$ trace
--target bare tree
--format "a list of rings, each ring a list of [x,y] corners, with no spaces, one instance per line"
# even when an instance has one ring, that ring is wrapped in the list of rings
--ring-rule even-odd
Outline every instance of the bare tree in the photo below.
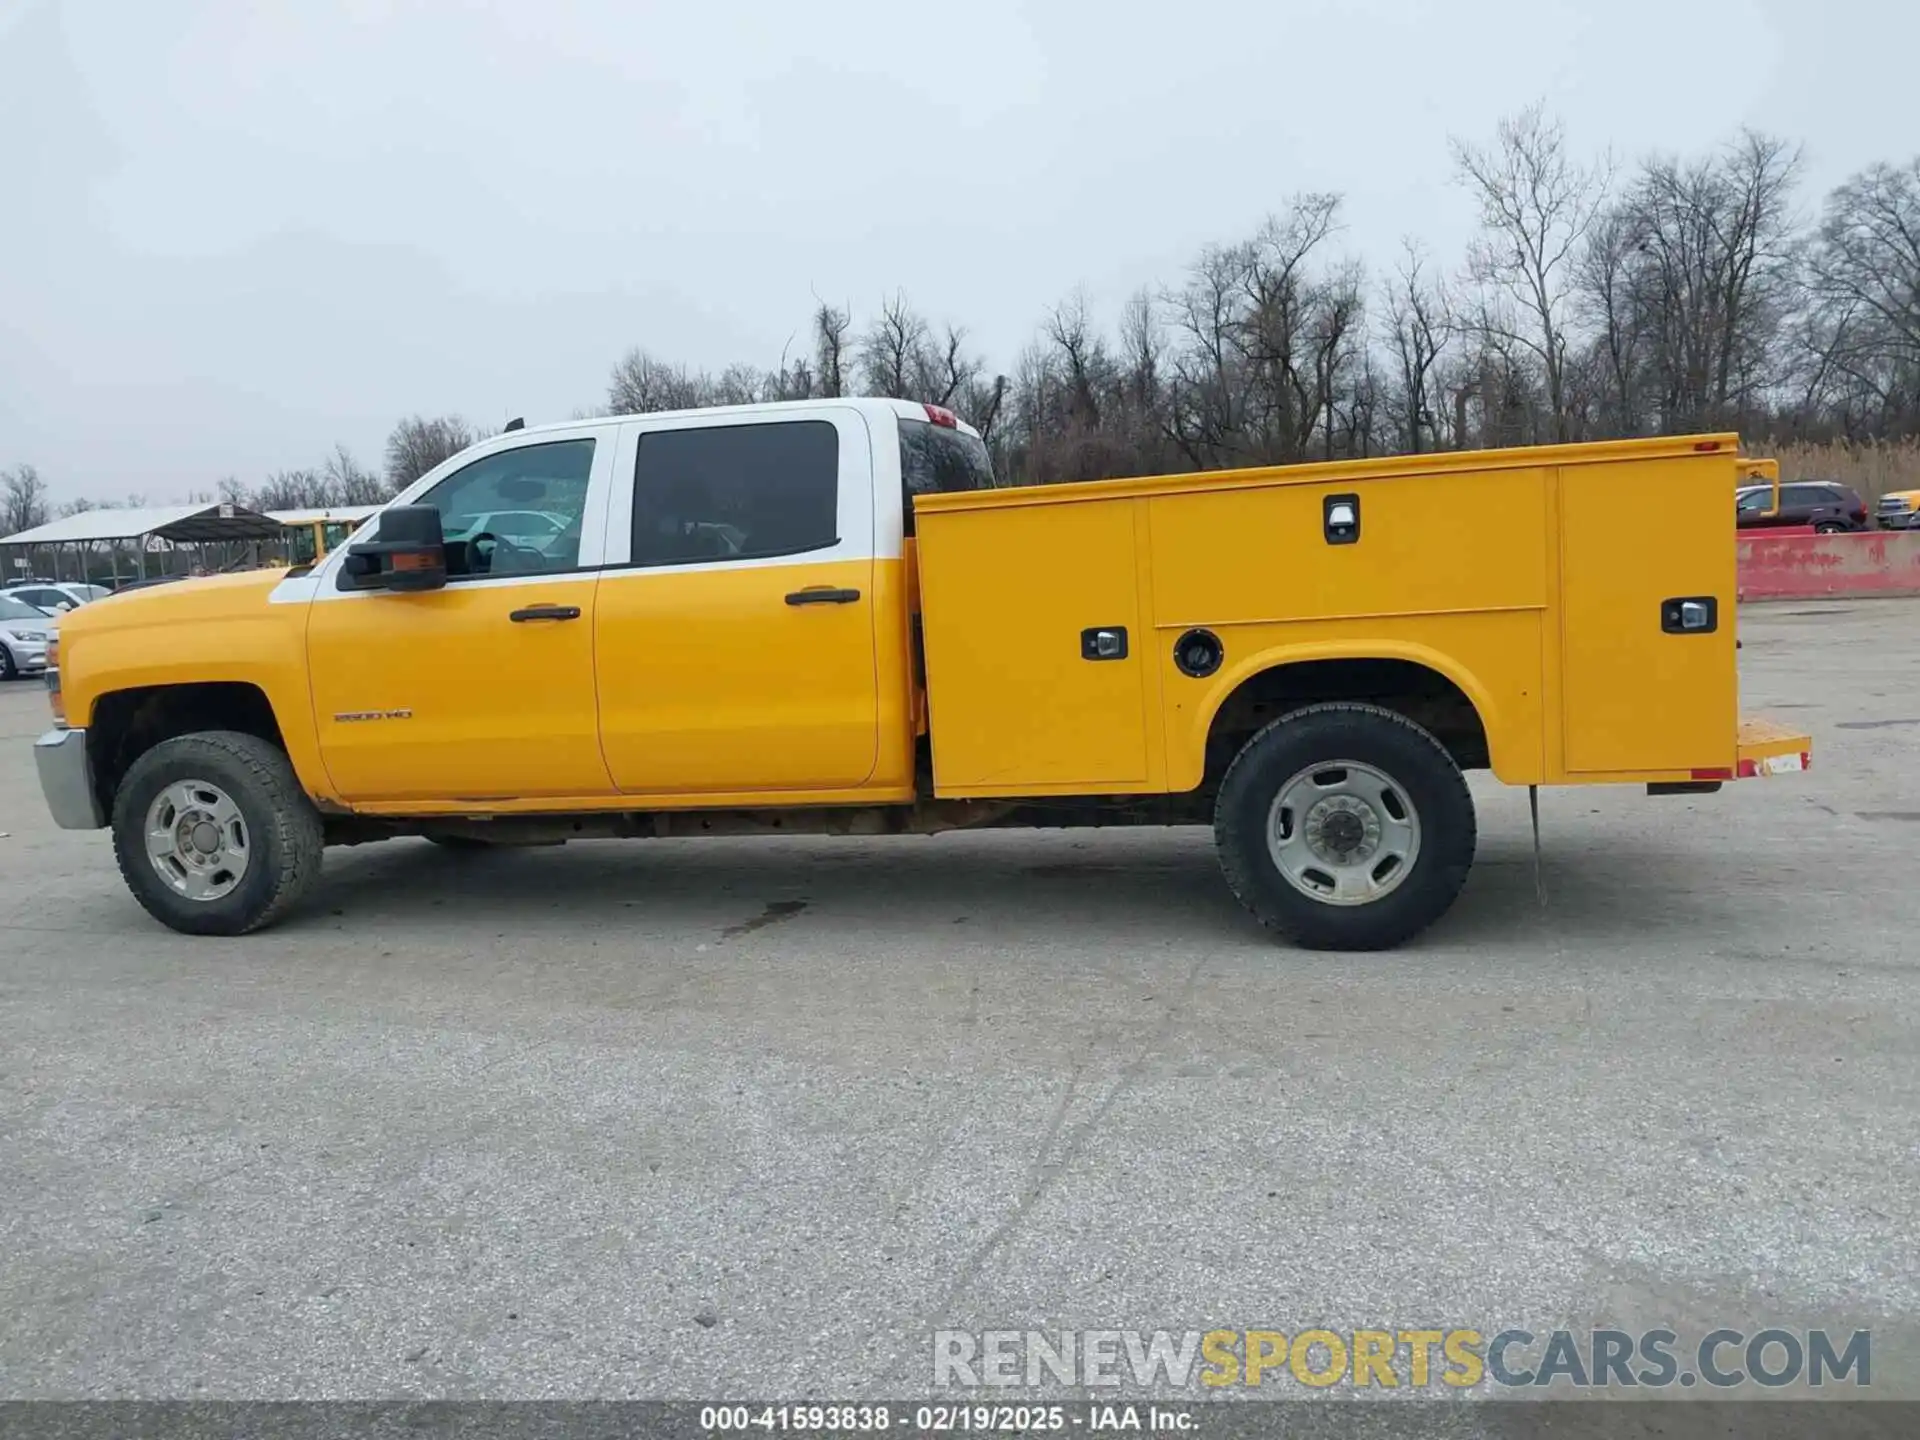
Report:
[[[1403,259],[1386,288],[1386,338],[1394,367],[1394,405],[1397,412],[1398,444],[1414,454],[1428,447],[1423,440],[1437,438],[1436,412],[1443,408],[1436,390],[1436,369],[1453,338],[1455,323],[1450,300],[1443,285],[1425,278],[1425,251],[1411,236],[1403,242]]]
[[[327,477],[320,471],[309,469],[294,469],[273,473],[252,494],[252,507],[260,511],[322,508],[328,503]]]
[[[1241,454],[1244,407],[1239,381],[1241,366],[1239,294],[1241,274],[1247,263],[1244,247],[1209,246],[1194,263],[1186,286],[1166,296],[1178,342],[1174,356],[1168,428],[1188,466],[1211,469],[1229,463]]]
[[[456,416],[444,416],[430,419],[416,415],[401,420],[390,433],[385,445],[386,479],[389,494],[398,492],[448,458],[475,442],[475,433],[466,421]]]
[[[1616,388],[1641,378],[1650,389],[1644,402],[1623,389],[1624,408],[1669,432],[1740,425],[1775,379],[1792,280],[1791,192],[1798,152],[1776,139],[1747,131],[1720,155],[1687,162],[1662,157],[1646,162],[1623,196],[1591,230],[1579,278],[1594,291],[1585,308],[1606,320],[1607,369]],[[1641,362],[1638,377],[1629,377],[1623,360],[1628,353]],[[1634,332],[1623,340],[1619,330],[1624,320]]]
[[[1479,147],[1453,140],[1456,174],[1478,201],[1482,234],[1469,251],[1468,273],[1483,289],[1473,324],[1489,337],[1530,352],[1542,371],[1552,439],[1570,439],[1564,400],[1574,261],[1607,191],[1610,175],[1606,164],[1582,165],[1569,156],[1562,125],[1546,117],[1543,105],[1537,104],[1499,123],[1492,147]]]
[[[814,312],[815,366],[820,395],[824,398],[837,398],[849,393],[851,386],[850,362],[852,319],[848,309],[820,302]]]
[[[1089,318],[1086,296],[1077,294],[1053,309],[1042,332],[1053,347],[1064,386],[1065,420],[1071,426],[1087,432],[1099,430],[1101,420],[1101,389],[1111,373],[1112,363]]]
[[[1808,260],[1816,311],[1811,343],[1823,370],[1821,385],[1842,412],[1870,417],[1882,434],[1920,433],[1920,156],[1902,166],[1876,165],[1848,180],[1829,196]]]
[[[949,323],[936,339],[929,331],[913,356],[913,375],[910,391],[904,397],[949,407],[977,380],[984,367],[982,361],[965,350],[966,330]]]
[[[1311,267],[1315,255],[1336,228],[1340,201],[1335,194],[1314,193],[1297,196],[1283,214],[1270,218],[1241,253],[1239,286],[1245,306],[1235,330],[1236,348],[1247,367],[1244,412],[1253,435],[1253,457],[1270,463],[1305,459],[1312,434],[1328,405],[1326,392],[1359,301],[1352,273],[1344,273],[1329,285],[1316,279]]]
[[[1009,378],[1004,375],[996,375],[990,381],[977,377],[969,381],[955,401],[959,413],[975,426],[990,447],[997,438],[999,425],[1009,388]]]
[[[1610,162],[1577,158],[1559,126],[1537,105],[1501,123],[1485,147],[1454,142],[1455,176],[1476,199],[1481,223],[1460,284],[1443,280],[1444,266],[1410,240],[1393,274],[1378,281],[1338,248],[1340,200],[1330,193],[1295,196],[1249,237],[1204,248],[1178,283],[1134,296],[1111,326],[1081,297],[1049,310],[1007,374],[996,374],[969,347],[962,325],[930,323],[897,291],[859,328],[848,309],[815,299],[803,340],[790,339],[773,370],[739,363],[713,374],[633,350],[614,371],[608,393],[615,412],[876,393],[949,405],[980,428],[1000,477],[1034,482],[1412,451],[1727,427],[1758,436],[1879,438],[1920,431],[1920,162],[1870,168],[1833,193],[1816,232],[1802,234],[1795,213],[1798,152],[1780,140],[1746,131],[1710,155],[1651,157],[1633,167],[1616,195]]]
[[[1628,206],[1613,206],[1595,218],[1576,265],[1577,314],[1592,336],[1586,366],[1593,397],[1593,419],[1601,433],[1617,436],[1638,436],[1649,422],[1643,392],[1645,338],[1643,281],[1639,265],[1641,238],[1639,221]]]
[[[322,469],[326,498],[322,503],[332,505],[356,506],[376,504],[390,498],[401,486],[388,484],[382,477],[361,466],[344,444],[337,444]]]
[[[880,314],[871,324],[860,342],[860,359],[866,391],[870,394],[894,398],[913,398],[913,382],[928,335],[927,323],[908,304],[904,295],[897,292],[883,302]]]
[[[46,524],[49,517],[47,488],[33,465],[22,463],[0,473],[0,538]]]
[[[629,351],[615,367],[609,382],[608,405],[613,414],[632,414],[698,408],[712,403],[713,382],[710,377],[684,366],[661,361],[642,349],[636,348]]]
[[[766,397],[771,386],[769,377],[759,369],[749,364],[737,362],[727,366],[713,382],[704,403],[714,405],[745,405],[757,403]]]

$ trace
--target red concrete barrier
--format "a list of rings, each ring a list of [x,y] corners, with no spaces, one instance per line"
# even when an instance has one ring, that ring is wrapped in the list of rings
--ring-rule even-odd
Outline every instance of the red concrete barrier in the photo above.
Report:
[[[1872,531],[1816,535],[1775,530],[1740,535],[1737,542],[1739,596],[1743,600],[1800,599],[1840,596],[1920,595],[1920,531]]]

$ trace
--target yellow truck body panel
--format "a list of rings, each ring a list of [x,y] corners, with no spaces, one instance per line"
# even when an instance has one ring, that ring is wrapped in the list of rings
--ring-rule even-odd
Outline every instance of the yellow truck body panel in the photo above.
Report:
[[[915,507],[936,793],[958,797],[1181,791],[1200,783],[1211,722],[1239,685],[1277,667],[1328,659],[1402,659],[1446,676],[1471,702],[1484,727],[1493,771],[1508,784],[1683,781],[1736,764],[1735,545],[1727,498],[1737,476],[1735,435],[1424,456],[925,497]],[[1194,678],[1175,666],[1174,640],[1199,627],[1221,638],[1225,660],[1213,674]],[[1124,627],[1130,640],[1125,658],[1089,663],[1073,642],[1083,629]],[[1710,601],[1716,623],[1698,634],[1662,628],[1668,601]],[[1359,533],[1351,543],[1328,543],[1325,507],[1343,495],[1358,505]]]

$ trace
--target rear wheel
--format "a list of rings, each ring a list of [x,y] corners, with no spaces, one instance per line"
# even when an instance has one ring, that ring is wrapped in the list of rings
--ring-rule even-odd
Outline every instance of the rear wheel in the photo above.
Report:
[[[238,732],[208,731],[176,737],[153,747],[132,764],[115,794],[112,825],[116,857],[129,889],[148,912],[172,929],[195,935],[240,935],[270,924],[306,894],[321,869],[322,824],[283,751],[263,739]]]
[[[1372,705],[1343,703],[1312,706],[1290,714],[1257,733],[1238,754],[1222,783],[1215,811],[1216,841],[1224,873],[1236,896],[1264,925],[1291,942],[1314,949],[1363,950],[1389,948],[1420,932],[1451,907],[1471,866],[1477,837],[1471,796],[1450,754],[1429,732],[1397,713]]]
[[[1845,533],[1850,527],[1839,523],[1831,522],[1822,522],[1815,526],[1816,534],[1826,534]]]

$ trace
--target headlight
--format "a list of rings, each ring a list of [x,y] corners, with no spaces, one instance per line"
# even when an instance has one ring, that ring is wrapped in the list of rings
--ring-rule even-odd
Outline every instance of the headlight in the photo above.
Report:
[[[21,629],[10,632],[17,638],[23,641],[36,642],[44,642],[47,638],[47,632],[40,630],[33,630]]]

